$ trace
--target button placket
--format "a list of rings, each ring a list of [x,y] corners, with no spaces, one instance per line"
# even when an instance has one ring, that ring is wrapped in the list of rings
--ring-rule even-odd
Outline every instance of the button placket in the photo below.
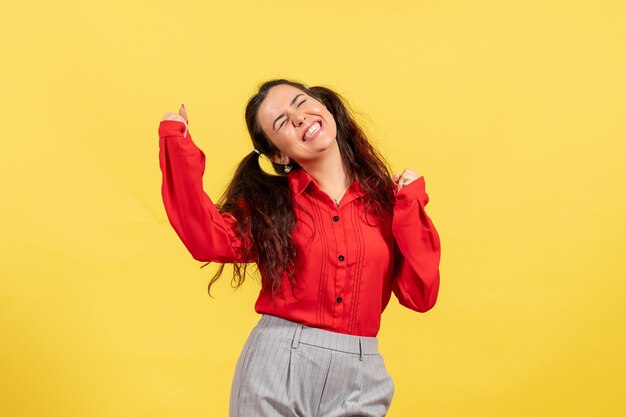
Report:
[[[345,310],[346,307],[343,302],[343,293],[345,288],[347,271],[345,263],[346,243],[345,226],[344,222],[345,218],[341,214],[341,207],[335,207],[330,214],[332,222],[332,226],[335,232],[336,244],[336,255],[338,260],[336,268],[336,277],[334,290],[332,294],[328,294],[334,296],[334,303],[336,307],[335,314],[338,320],[344,321],[343,316],[347,310]]]

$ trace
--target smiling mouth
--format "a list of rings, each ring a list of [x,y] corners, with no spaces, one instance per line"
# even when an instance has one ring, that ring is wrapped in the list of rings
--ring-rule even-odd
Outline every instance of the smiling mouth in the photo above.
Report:
[[[320,121],[316,121],[310,126],[304,134],[301,141],[305,142],[316,136],[315,135],[321,130],[321,123]]]

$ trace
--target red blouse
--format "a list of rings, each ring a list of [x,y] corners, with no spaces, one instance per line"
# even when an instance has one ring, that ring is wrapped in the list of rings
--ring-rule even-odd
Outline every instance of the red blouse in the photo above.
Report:
[[[421,177],[399,190],[395,190],[396,198],[392,220],[380,221],[366,213],[364,204],[358,197],[365,195],[358,181],[354,181],[338,205],[319,187],[315,179],[302,169],[296,169],[287,175],[296,203],[308,211],[309,215],[295,207],[297,223],[293,236],[297,251],[295,262],[296,288],[294,297],[287,279],[283,281],[283,296],[274,296],[274,304],[268,292],[261,290],[255,305],[255,312],[274,315],[309,326],[342,333],[364,336],[376,336],[380,327],[381,314],[386,307],[393,292],[403,306],[419,312],[426,312],[436,304],[440,281],[440,243],[438,233],[424,209],[429,200],[425,187],[425,179]],[[236,234],[233,217],[219,212],[203,189],[202,179],[205,167],[205,155],[194,143],[188,130],[184,138],[185,125],[181,122],[168,120],[160,122],[160,167],[163,175],[162,196],[169,221],[195,260],[225,263],[256,261],[252,259],[242,259],[238,250],[243,244]]]

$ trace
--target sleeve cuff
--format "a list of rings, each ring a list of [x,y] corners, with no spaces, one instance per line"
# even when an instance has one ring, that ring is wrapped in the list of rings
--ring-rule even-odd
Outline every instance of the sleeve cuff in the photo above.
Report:
[[[171,136],[183,136],[186,130],[186,127],[184,123],[179,121],[173,120],[161,120],[158,131],[160,137]]]
[[[416,199],[418,199],[422,204],[423,207],[428,203],[429,199],[428,195],[425,190],[425,180],[423,176],[420,177],[404,187],[398,191],[396,188],[396,205],[405,205]]]

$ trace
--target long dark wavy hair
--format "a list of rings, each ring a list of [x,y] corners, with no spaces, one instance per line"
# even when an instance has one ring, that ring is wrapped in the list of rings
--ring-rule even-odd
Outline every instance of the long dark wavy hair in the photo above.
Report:
[[[296,249],[291,235],[296,225],[296,219],[292,199],[292,193],[284,170],[285,166],[271,161],[275,175],[266,173],[259,163],[260,155],[252,150],[239,164],[229,185],[216,204],[219,211],[233,216],[236,221],[236,231],[244,244],[241,250],[241,259],[255,259],[261,278],[262,290],[270,292],[272,297],[276,296],[284,278],[288,279],[293,292],[297,280],[294,271]],[[365,193],[366,210],[377,216],[390,216],[393,209],[393,185],[388,164],[371,145],[363,131],[354,119],[340,95],[328,88],[320,86],[309,87],[301,83],[282,79],[277,79],[263,83],[256,94],[248,100],[245,117],[253,147],[269,157],[279,156],[280,152],[267,138],[257,119],[258,109],[272,87],[283,84],[293,86],[324,104],[334,118],[337,126],[337,140],[343,164],[350,181],[358,179]],[[237,289],[246,279],[247,263],[234,263],[231,285]],[[208,291],[211,296],[211,287],[223,272],[224,264],[222,264],[209,283]],[[295,161],[291,161],[292,170],[302,169]]]

